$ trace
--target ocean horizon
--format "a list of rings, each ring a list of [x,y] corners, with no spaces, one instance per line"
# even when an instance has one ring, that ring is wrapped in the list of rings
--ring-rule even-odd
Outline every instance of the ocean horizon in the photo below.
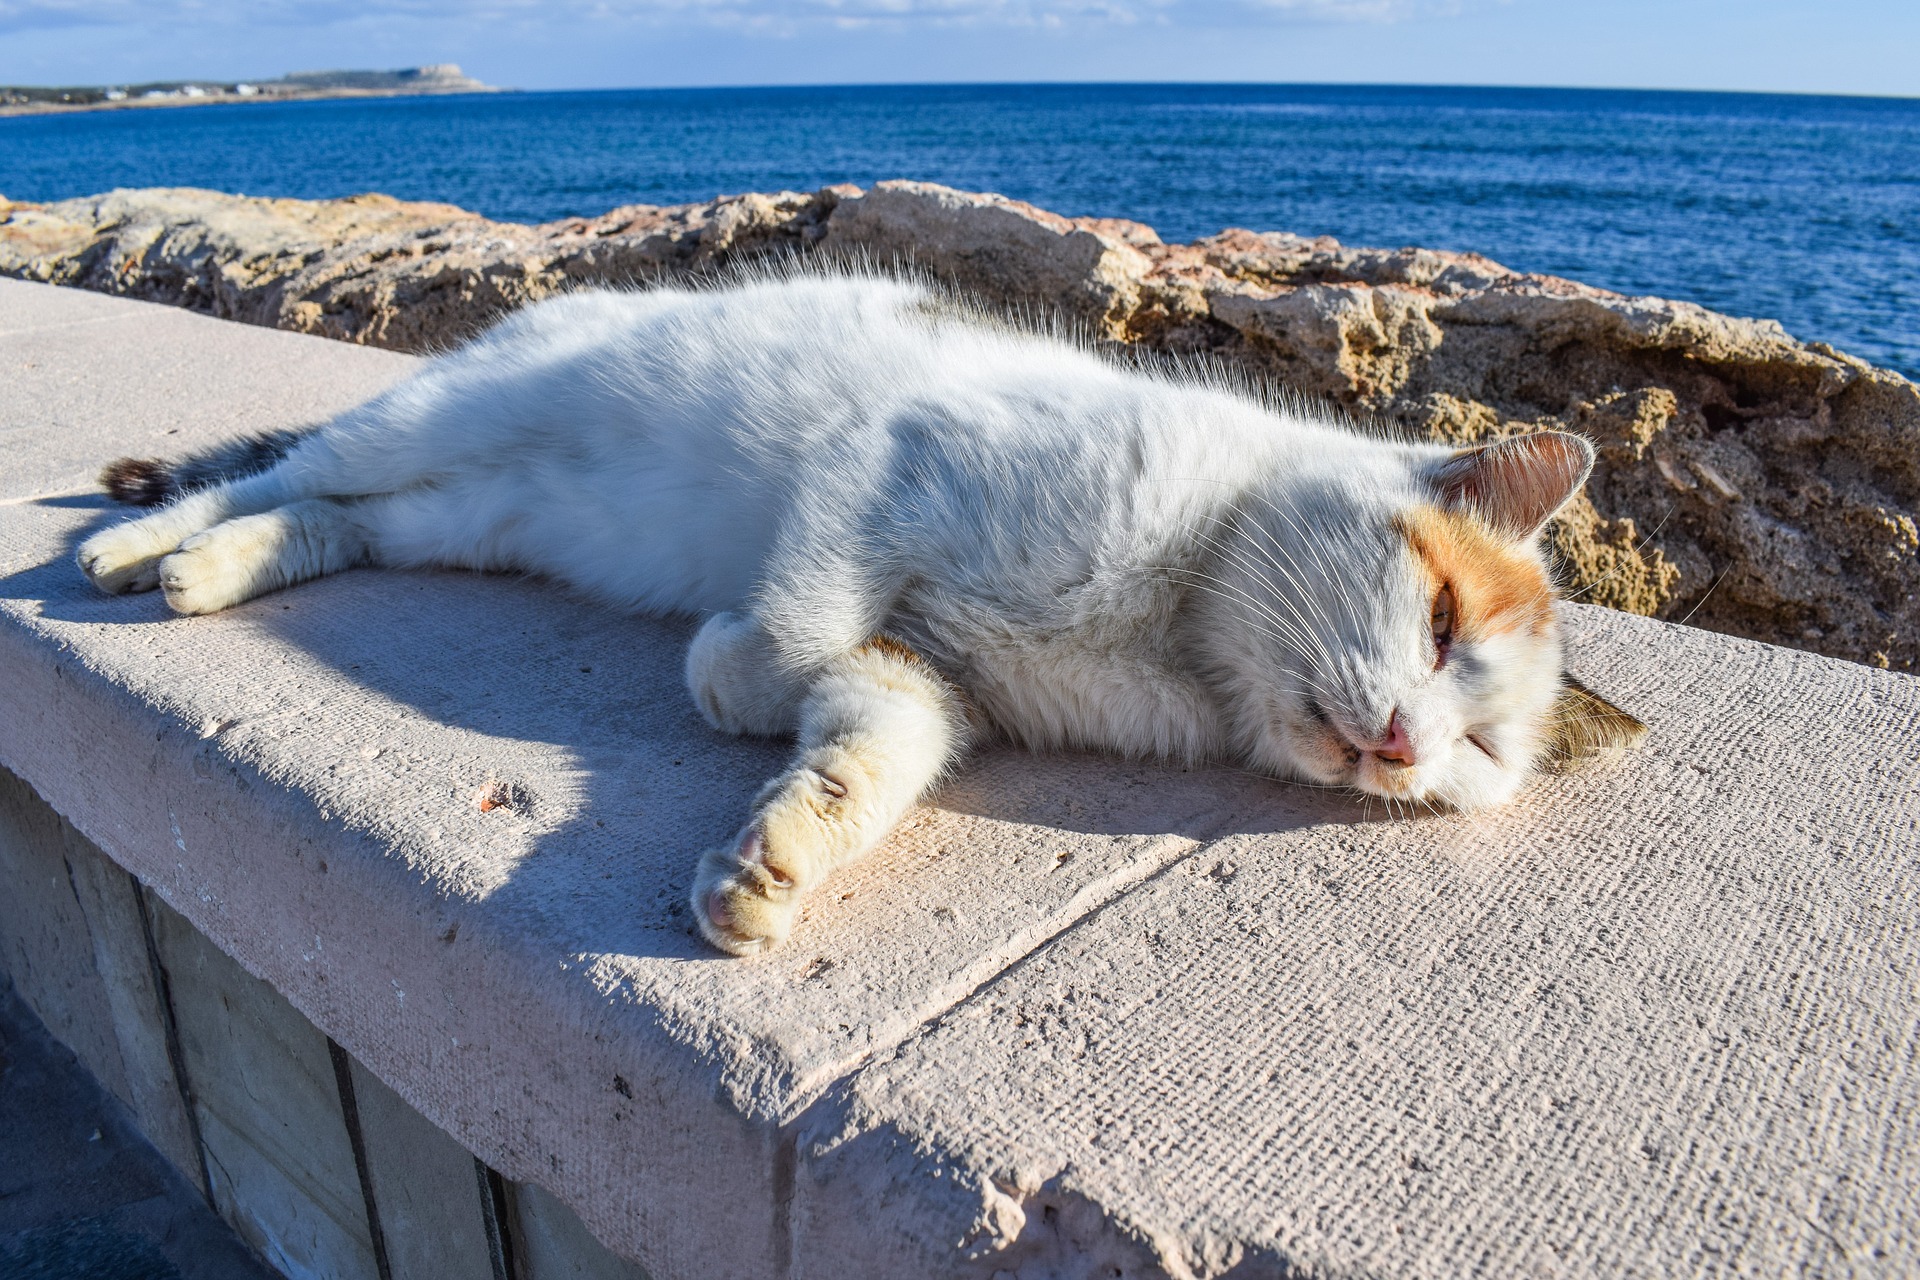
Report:
[[[243,104],[0,118],[0,195],[43,202],[125,187],[196,186],[249,195],[325,198],[370,191],[455,204],[498,219],[531,223],[598,214],[623,203],[678,204],[725,194],[911,178],[1000,193],[1067,215],[1133,218],[1180,242],[1234,227],[1333,236],[1348,244],[1475,251],[1517,269],[1561,275],[1625,293],[1681,298],[1732,314],[1777,319],[1791,332],[1920,378],[1920,99],[1634,90],[1335,85],[1015,84],[560,91]]]

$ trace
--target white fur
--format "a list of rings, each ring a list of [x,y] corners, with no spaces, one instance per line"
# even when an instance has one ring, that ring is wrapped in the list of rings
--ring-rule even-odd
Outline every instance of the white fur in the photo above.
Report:
[[[1528,776],[1561,669],[1557,636],[1506,637],[1434,670],[1428,592],[1391,520],[1410,505],[1439,502],[1434,474],[1448,450],[1372,439],[1181,377],[1128,371],[1078,346],[961,317],[920,284],[818,275],[701,292],[581,293],[533,306],[304,440],[272,471],[199,493],[86,540],[79,563],[106,590],[165,589],[174,608],[198,614],[356,563],[512,568],[550,575],[624,608],[711,615],[688,653],[688,683],[704,715],[728,732],[799,734],[793,768],[769,785],[737,840],[700,861],[695,914],[716,944],[743,953],[779,942],[805,889],[872,846],[966,746],[957,688],[994,730],[1037,748],[1074,745],[1192,761],[1223,758],[1278,775],[1465,807],[1503,800]],[[1386,769],[1358,748],[1379,738],[1396,710],[1420,754],[1415,768]],[[882,632],[905,640],[927,664],[863,645]],[[1469,731],[1499,743],[1501,762],[1462,742]]]

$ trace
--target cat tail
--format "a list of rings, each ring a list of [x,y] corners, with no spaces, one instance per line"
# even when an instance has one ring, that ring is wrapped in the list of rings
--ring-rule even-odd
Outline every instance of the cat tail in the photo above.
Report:
[[[270,470],[319,427],[267,430],[218,444],[175,461],[122,457],[107,464],[100,474],[100,482],[116,502],[137,506],[161,506],[181,495]]]

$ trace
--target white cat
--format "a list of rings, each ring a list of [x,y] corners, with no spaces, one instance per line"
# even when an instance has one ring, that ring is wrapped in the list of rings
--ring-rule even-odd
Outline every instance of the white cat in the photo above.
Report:
[[[1035,748],[1082,746],[1193,762],[1213,760],[1402,801],[1468,808],[1507,800],[1543,759],[1637,740],[1643,727],[1565,679],[1540,530],[1585,480],[1593,451],[1576,436],[1545,432],[1470,451],[1378,440],[1178,374],[1136,371],[1070,343],[983,320],[922,285],[860,275],[810,275],[703,291],[583,292],[532,307],[310,434],[285,434],[178,469],[121,461],[106,476],[119,496],[169,505],[86,539],[78,562],[108,592],[162,588],[175,611],[208,614],[284,585],[364,564],[516,569],[552,576],[623,608],[708,615],[685,661],[689,688],[707,719],[726,732],[799,736],[790,769],[767,785],[737,838],[700,858],[692,891],[695,919],[716,946],[745,955],[780,943],[808,889],[872,848],[980,734],[995,732]]]

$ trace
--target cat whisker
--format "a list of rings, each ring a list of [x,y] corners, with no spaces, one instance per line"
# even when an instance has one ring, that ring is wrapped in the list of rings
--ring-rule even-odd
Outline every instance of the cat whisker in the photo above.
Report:
[[[1333,658],[1310,620],[1282,593],[1273,590],[1272,583],[1250,568],[1249,572],[1269,593],[1269,598],[1264,600],[1248,596],[1249,601],[1269,617],[1281,622],[1274,606],[1285,609],[1290,616],[1285,621],[1288,626],[1298,631],[1307,641],[1321,664],[1332,664]]]
[[[1290,633],[1293,643],[1309,644],[1320,648],[1317,640],[1310,632],[1302,630],[1296,631],[1292,623],[1272,612],[1266,603],[1235,585],[1201,571],[1167,566],[1166,572],[1187,575],[1194,580],[1187,584],[1208,591],[1234,602],[1248,605],[1261,612],[1276,626]]]
[[[1605,574],[1575,591],[1562,597],[1565,601],[1576,602],[1630,567],[1630,562],[1624,561]],[[1669,504],[1662,516],[1655,526],[1634,548],[1634,555],[1636,559],[1659,534],[1676,509],[1673,504]]]
[[[1280,564],[1260,543],[1255,543],[1253,548],[1271,569],[1283,575],[1299,594],[1299,599],[1282,598],[1282,602],[1297,612],[1303,602],[1312,605],[1322,622],[1330,622],[1315,590],[1302,578],[1303,568],[1289,555],[1291,566]],[[1227,553],[1233,555],[1234,561],[1271,590],[1273,584],[1263,571],[1249,564],[1236,553]],[[1302,614],[1301,622],[1307,621]]]
[[[1320,531],[1319,538],[1303,527],[1294,515],[1281,509],[1270,499],[1262,495],[1254,495],[1270,511],[1288,525],[1318,564],[1324,577],[1341,596],[1343,603],[1347,605],[1350,617],[1356,616],[1354,600],[1345,574],[1337,572],[1322,554],[1321,545],[1326,536],[1326,531]],[[1296,557],[1256,523],[1255,527],[1275,550],[1286,557],[1295,567],[1304,570]]]
[[[1320,664],[1331,664],[1333,659],[1310,621],[1300,610],[1298,603],[1287,594],[1275,590],[1272,582],[1261,569],[1251,564],[1237,551],[1218,540],[1209,540],[1209,535],[1194,533],[1202,546],[1237,565],[1271,594],[1271,601],[1261,601],[1248,596],[1248,601],[1277,622],[1281,621],[1274,612],[1273,605],[1285,608],[1292,616],[1288,623],[1297,629],[1310,645]],[[1312,601],[1314,594],[1296,575],[1275,563],[1274,568],[1284,574],[1302,597]],[[1214,580],[1231,587],[1215,575],[1211,575]]]
[[[1256,634],[1273,640],[1300,659],[1310,671],[1318,671],[1321,662],[1331,661],[1324,648],[1311,633],[1302,633],[1266,609],[1262,603],[1228,584],[1198,582],[1190,585],[1223,598],[1236,605],[1246,604],[1267,614],[1266,619],[1243,616],[1240,621]],[[1296,687],[1288,690],[1298,696],[1303,692]]]
[[[1681,626],[1687,624],[1695,614],[1697,614],[1720,584],[1732,570],[1731,563],[1727,568],[1723,569],[1708,589],[1680,621]]]

